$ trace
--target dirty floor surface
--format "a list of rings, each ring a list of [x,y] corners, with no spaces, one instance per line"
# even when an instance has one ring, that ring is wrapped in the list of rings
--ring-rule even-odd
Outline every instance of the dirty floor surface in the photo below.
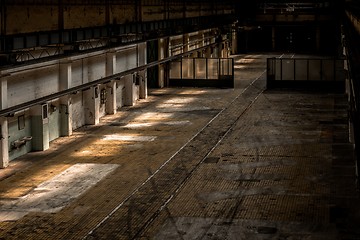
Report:
[[[313,239],[317,240],[346,239],[360,239],[359,214],[359,198],[356,189],[353,145],[349,143],[346,96],[339,94],[322,93],[281,90],[265,90],[265,78],[266,58],[277,55],[254,55],[235,55],[235,89],[171,88],[152,90],[148,99],[139,101],[134,107],[123,108],[117,115],[103,117],[100,125],[84,127],[75,132],[73,136],[55,140],[48,151],[28,154],[12,162],[9,168],[0,170],[0,239],[234,239]]]

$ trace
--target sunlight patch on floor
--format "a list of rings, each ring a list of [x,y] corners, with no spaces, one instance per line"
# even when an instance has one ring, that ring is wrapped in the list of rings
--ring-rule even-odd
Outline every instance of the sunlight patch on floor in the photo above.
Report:
[[[116,169],[119,166],[116,164],[75,164],[51,179],[42,183],[26,195],[18,199],[10,201],[0,201],[0,221],[13,221],[22,217],[31,212],[37,212],[52,213],[60,211],[64,207],[100,181],[107,175]]]
[[[120,135],[114,134],[112,135],[105,135],[103,139],[103,140],[110,141],[132,141],[145,142],[154,141],[156,138],[156,136],[145,136],[127,135]]]

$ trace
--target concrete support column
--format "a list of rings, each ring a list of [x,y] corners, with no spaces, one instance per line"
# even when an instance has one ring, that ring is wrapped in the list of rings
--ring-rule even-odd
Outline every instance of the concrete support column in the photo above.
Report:
[[[60,99],[60,107],[59,112],[60,110],[60,116],[61,120],[60,121],[61,127],[60,132],[60,136],[71,136],[72,134],[72,101],[71,103],[72,100],[70,96],[65,96]]]
[[[159,39],[158,44],[159,42],[158,51],[158,60],[161,60],[168,56],[166,56],[166,54],[168,51],[168,43],[167,39],[163,38],[161,39]],[[165,66],[164,64],[160,64],[158,67],[158,77],[159,77],[158,81],[158,85],[161,89],[162,88],[165,86],[166,78],[165,80],[166,75],[165,70]]]
[[[160,64],[159,66],[158,64],[158,75],[159,79],[158,80],[158,84],[159,88],[161,88],[165,87],[165,66],[164,64]]]
[[[201,47],[205,46],[205,36],[204,31],[200,31],[200,34],[202,39],[201,43],[199,47]]]
[[[207,47],[205,53],[205,58],[211,58],[212,53],[210,52],[212,52],[212,48],[211,47]]]
[[[111,76],[115,74],[116,72],[116,53],[115,51],[111,51],[111,52],[106,53],[106,76]]]
[[[125,83],[125,94],[124,105],[127,106],[133,106],[134,104],[134,90],[135,86],[134,82],[133,75],[128,75],[124,77]]]
[[[111,82],[107,84],[106,88],[107,100],[105,104],[106,104],[106,113],[109,114],[116,114],[117,110],[117,103],[116,98],[117,100],[116,82],[117,81],[113,80]]]
[[[41,104],[43,105],[38,105],[34,106],[31,110],[32,119],[31,123],[32,135],[32,150],[37,151],[43,151],[49,148],[49,130],[48,109],[48,104]]]
[[[139,89],[140,87],[139,91],[140,91],[139,95],[140,99],[146,99],[148,95],[147,88],[147,71],[144,70],[144,71],[139,72],[140,78],[140,84]]]
[[[107,84],[106,89],[107,100],[105,104],[106,112],[106,114],[116,114],[117,110],[116,91],[116,81],[114,80]],[[115,51],[111,51],[106,54],[106,76],[111,76],[115,74],[116,72],[116,53]]]
[[[0,168],[6,168],[9,164],[9,156],[8,137],[8,122],[7,118],[3,117],[1,117],[0,120],[1,133],[0,138],[0,159],[1,157],[0,164]]]
[[[189,46],[190,38],[189,34],[184,34],[183,37],[183,51],[184,53],[189,51]]]
[[[94,86],[96,87],[92,87],[84,92],[85,104],[85,124],[94,125],[98,124],[100,119],[100,90],[99,86]]]
[[[0,136],[0,168],[4,168],[8,166],[9,164],[9,144],[8,135],[9,137],[8,130],[8,121],[6,117],[0,117],[0,131],[1,129]],[[7,98],[7,79],[5,76],[1,76],[0,79],[0,109],[5,109],[8,107]]]
[[[238,52],[238,37],[237,30],[235,29],[232,30],[231,39],[232,37],[231,42],[231,53],[233,54],[237,54]]]
[[[68,136],[72,135],[72,118],[71,99],[70,95],[60,98],[60,110],[59,108],[60,114],[61,122],[60,129],[60,136]],[[60,72],[59,76],[60,82],[60,88],[61,90],[65,90],[70,88],[72,83],[72,62],[67,60],[63,60],[65,61],[60,62]]]

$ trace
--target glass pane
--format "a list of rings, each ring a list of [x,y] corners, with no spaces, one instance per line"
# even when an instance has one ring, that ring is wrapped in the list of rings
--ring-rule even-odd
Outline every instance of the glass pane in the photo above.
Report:
[[[206,59],[195,59],[195,70],[196,68],[195,74],[195,78],[198,79],[206,79]]]
[[[181,62],[171,62],[170,67],[170,78],[175,79],[180,79],[181,77]]]
[[[308,71],[307,66],[308,61],[303,59],[299,59],[295,60],[295,80],[308,80],[308,76],[307,75]]]
[[[309,80],[316,81],[321,80],[321,60],[309,60]]]
[[[218,68],[219,64],[219,60],[217,59],[208,59],[208,79],[218,79],[219,75],[219,70]]]
[[[282,62],[282,80],[294,80],[294,60],[288,59],[283,59]]]
[[[229,75],[233,75],[234,63],[233,59],[229,59]]]
[[[220,75],[230,75],[229,68],[229,63],[228,59],[220,59]]]
[[[192,59],[182,59],[182,78],[185,79],[193,79],[194,77],[194,64],[193,66],[194,60]]]

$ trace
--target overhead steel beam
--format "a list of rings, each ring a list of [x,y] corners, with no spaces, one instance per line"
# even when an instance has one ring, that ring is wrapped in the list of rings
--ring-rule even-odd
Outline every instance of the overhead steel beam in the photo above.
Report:
[[[177,34],[189,32],[195,30],[222,26],[233,21],[233,16],[223,15],[220,16],[208,16],[180,19],[170,19],[151,22],[134,22],[126,24],[111,24],[104,26],[86,28],[70,29],[60,29],[56,31],[50,31],[11,35],[0,34],[0,52],[5,53],[28,48],[43,47],[50,45],[61,44],[75,44],[79,41],[101,38],[109,38],[124,34],[138,34],[143,36],[143,40],[147,40],[153,36],[165,36],[177,33]],[[62,21],[59,17],[60,23]]]

